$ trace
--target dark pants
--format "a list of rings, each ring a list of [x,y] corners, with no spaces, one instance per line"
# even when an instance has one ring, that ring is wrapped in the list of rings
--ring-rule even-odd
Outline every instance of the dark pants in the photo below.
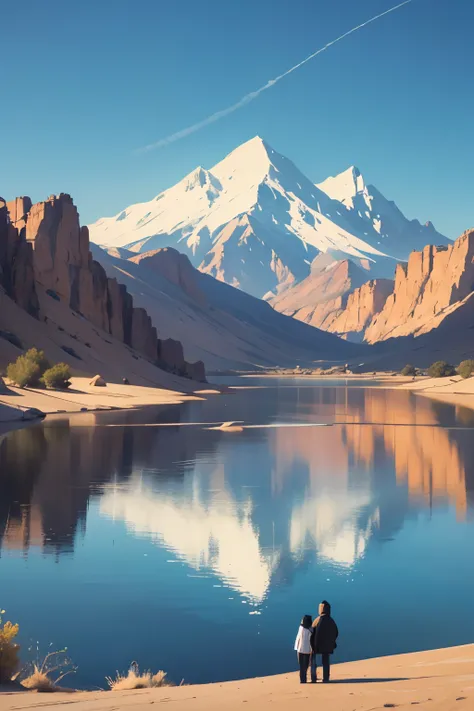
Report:
[[[306,683],[307,679],[307,673],[310,661],[310,654],[297,653],[298,658],[300,673],[300,683]]]
[[[330,654],[322,654],[323,681],[328,682],[330,677]],[[317,674],[317,655],[313,653],[311,657],[311,679],[314,684],[316,682]]]

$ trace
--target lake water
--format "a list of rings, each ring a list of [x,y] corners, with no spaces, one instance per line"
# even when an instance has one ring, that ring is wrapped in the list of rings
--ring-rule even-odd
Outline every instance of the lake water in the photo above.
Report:
[[[293,642],[302,614],[315,614],[320,599],[329,599],[341,632],[335,661],[473,642],[472,592],[474,588],[474,411],[434,402],[411,393],[330,381],[249,379],[240,382],[252,387],[204,401],[136,413],[85,414],[10,433],[0,441],[0,605],[20,626],[24,659],[31,644],[44,650],[66,646],[79,669],[74,684],[82,687],[105,686],[104,678],[138,660],[142,668],[165,669],[173,681],[204,682],[283,672],[295,668]],[[208,429],[212,424],[234,419],[256,426],[233,433]]]

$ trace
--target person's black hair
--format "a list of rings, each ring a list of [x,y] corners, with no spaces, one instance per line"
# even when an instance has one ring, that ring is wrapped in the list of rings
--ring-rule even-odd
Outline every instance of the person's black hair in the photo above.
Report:
[[[304,615],[302,619],[301,624],[304,628],[309,629],[311,628],[312,624],[312,619],[311,615]]]
[[[324,607],[326,615],[331,613],[331,606],[329,602],[325,600],[323,600],[321,603]]]

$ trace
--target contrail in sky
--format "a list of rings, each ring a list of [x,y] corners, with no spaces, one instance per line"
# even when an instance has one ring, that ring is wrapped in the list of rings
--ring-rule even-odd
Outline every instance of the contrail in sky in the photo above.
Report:
[[[245,106],[257,98],[265,91],[272,87],[278,82],[311,60],[348,36],[363,28],[381,18],[412,2],[414,0],[404,0],[404,1],[389,9],[375,16],[361,24],[351,29],[335,39],[329,42],[294,66],[275,78],[270,80],[264,85],[258,89],[247,94],[234,104],[222,110],[216,112],[199,122],[148,145],[138,150],[138,152],[146,152],[154,149],[158,149],[180,140],[219,120],[224,117]]]

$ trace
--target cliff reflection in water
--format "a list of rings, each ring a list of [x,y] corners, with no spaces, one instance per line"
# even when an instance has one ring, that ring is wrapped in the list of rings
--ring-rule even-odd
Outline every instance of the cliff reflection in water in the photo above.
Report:
[[[299,567],[316,558],[340,569],[350,569],[373,542],[391,539],[403,525],[405,518],[434,507],[455,507],[457,518],[464,519],[473,508],[473,439],[471,430],[453,428],[474,426],[471,412],[441,405],[407,392],[364,388],[283,388],[242,391],[235,395],[169,409],[155,415],[156,422],[209,422],[233,419],[256,423],[283,422],[337,422],[334,427],[249,429],[235,435],[196,427],[107,426],[111,416],[90,415],[11,433],[0,442],[0,542],[3,552],[40,546],[47,555],[73,554],[75,544],[86,531],[89,502],[97,499],[101,517],[124,522],[132,535],[151,539],[171,551],[196,571],[211,570],[237,591],[257,602],[263,600],[271,584],[289,581]],[[137,418],[150,418],[150,412],[120,415],[122,424],[137,424]]]

